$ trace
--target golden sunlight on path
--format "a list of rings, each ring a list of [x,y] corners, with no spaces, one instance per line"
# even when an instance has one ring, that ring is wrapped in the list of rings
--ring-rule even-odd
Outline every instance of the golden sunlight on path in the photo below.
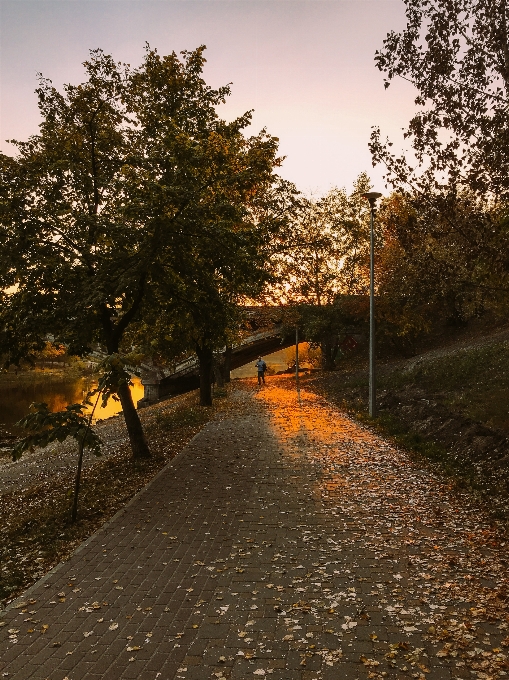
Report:
[[[344,618],[342,630],[358,634],[360,625],[370,631],[370,635],[354,635],[347,646],[357,648],[368,677],[462,678],[466,677],[499,678],[509,676],[508,650],[509,638],[507,548],[503,535],[489,520],[482,509],[473,505],[467,494],[454,493],[451,486],[428,469],[423,469],[402,452],[351,419],[315,394],[302,391],[300,401],[295,392],[274,382],[268,387],[257,392],[257,399],[269,408],[275,433],[282,446],[284,459],[295,463],[304,456],[314,470],[309,488],[328,519],[335,518],[336,536],[327,538],[328,548],[341,562],[341,573],[348,574],[353,587],[326,595],[334,612],[349,602],[357,604]],[[310,533],[307,541],[319,540]]]

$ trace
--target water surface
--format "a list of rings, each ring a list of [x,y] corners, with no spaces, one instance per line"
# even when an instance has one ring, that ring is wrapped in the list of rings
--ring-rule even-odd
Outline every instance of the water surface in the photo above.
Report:
[[[33,382],[27,382],[0,384],[0,431],[6,431],[13,434],[18,434],[22,431],[13,425],[29,412],[30,405],[35,402],[46,402],[52,412],[63,410],[68,404],[81,403],[91,389],[97,386],[97,380],[89,378],[65,378],[60,375],[52,375],[38,381],[35,375]],[[121,408],[120,402],[110,398],[105,408],[99,403],[94,414],[94,421],[110,417],[120,412]],[[133,376],[131,391],[135,405],[143,396],[143,387],[139,378]],[[92,407],[87,408],[89,412]]]

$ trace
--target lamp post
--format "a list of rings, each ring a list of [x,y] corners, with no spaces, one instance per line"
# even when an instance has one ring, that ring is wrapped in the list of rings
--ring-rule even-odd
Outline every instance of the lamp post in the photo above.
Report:
[[[383,194],[376,192],[368,192],[361,195],[368,200],[370,205],[370,303],[370,323],[369,346],[369,416],[373,418],[376,416],[376,376],[375,353],[375,308],[374,285],[374,248],[375,244],[374,227],[374,216],[377,199]]]
[[[300,402],[300,394],[299,371],[299,340],[298,325],[296,325],[295,347],[296,351],[296,382],[297,392],[299,400]]]

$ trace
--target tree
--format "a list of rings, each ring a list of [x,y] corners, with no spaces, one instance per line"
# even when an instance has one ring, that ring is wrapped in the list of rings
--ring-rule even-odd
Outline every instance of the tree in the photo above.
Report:
[[[339,335],[345,327],[346,319],[337,300],[342,296],[366,294],[368,286],[369,238],[369,205],[361,195],[371,188],[369,177],[363,172],[354,183],[353,190],[349,195],[344,189],[333,188],[324,196],[316,200],[300,198],[299,208],[294,216],[287,246],[279,256],[280,276],[279,292],[281,297],[301,306],[301,323],[308,340],[321,346],[323,367],[327,370],[332,370],[339,347]]]
[[[384,49],[376,53],[375,60],[378,68],[386,74],[385,87],[397,76],[413,82],[418,92],[415,102],[420,108],[410,122],[405,136],[410,139],[419,166],[428,165],[427,175],[443,176],[450,184],[461,184],[482,195],[490,194],[495,201],[506,200],[509,189],[509,116],[507,108],[509,92],[509,38],[508,34],[509,8],[505,0],[405,0],[407,25],[401,33],[390,32],[384,41]],[[391,158],[386,145],[380,145],[380,133],[377,129],[371,139],[375,157],[389,161],[391,177],[403,182],[412,170],[402,159]]]
[[[289,301],[320,306],[331,304],[339,293],[357,293],[366,290],[365,263],[369,250],[369,206],[361,195],[372,187],[368,176],[363,172],[354,183],[353,190],[349,195],[344,189],[333,188],[324,196],[316,200],[299,197],[298,205],[292,217],[286,245],[279,254],[280,281],[278,291],[280,297]]]
[[[252,119],[249,112],[229,124],[219,118],[215,108],[229,95],[229,86],[214,90],[202,80],[204,46],[179,58],[175,53],[162,57],[147,45],[144,62],[137,70],[117,63],[98,49],[84,65],[89,78],[79,86],[65,85],[63,95],[41,76],[38,92],[42,122],[39,133],[25,142],[17,142],[18,158],[1,157],[1,235],[5,244],[0,259],[2,306],[0,313],[0,352],[11,347],[10,362],[17,362],[32,350],[41,348],[48,333],[67,346],[72,354],[85,355],[96,342],[104,346],[110,356],[124,349],[127,328],[174,303],[186,301],[187,290],[194,286],[198,255],[223,253],[224,267],[217,256],[212,269],[218,278],[224,278],[237,243],[254,225],[243,218],[248,199],[272,185],[278,140],[264,132],[246,139],[244,131]],[[118,389],[134,457],[149,456],[149,451],[127,383],[121,380]]]
[[[299,306],[300,319],[299,324],[304,331],[305,337],[312,347],[320,347],[321,363],[323,369],[327,371],[334,370],[341,345],[342,335],[344,340],[347,335],[353,332],[362,333],[366,332],[367,326],[366,322],[369,315],[368,300],[365,296],[345,295],[338,295],[331,304],[323,306]]]
[[[27,430],[31,433],[19,441],[13,449],[13,460],[17,460],[24,451],[40,446],[44,447],[54,441],[64,442],[69,437],[74,438],[78,445],[78,460],[75,480],[71,522],[75,522],[77,518],[78,503],[84,448],[90,449],[98,457],[101,453],[101,440],[91,428],[93,413],[87,414],[83,410],[92,405],[87,398],[83,404],[69,404],[64,411],[53,413],[49,410],[46,403],[33,403],[31,412],[18,422],[18,426]]]
[[[102,439],[91,429],[94,413],[101,397],[104,407],[110,397],[118,399],[116,395],[120,383],[129,384],[129,377],[124,368],[124,364],[121,357],[113,355],[107,358],[100,366],[101,375],[97,387],[87,394],[82,403],[68,405],[64,410],[57,412],[51,412],[46,403],[32,403],[30,412],[15,425],[29,431],[28,435],[17,442],[12,452],[12,459],[16,462],[26,450],[32,450],[36,447],[45,447],[50,443],[56,441],[62,442],[72,436],[78,445],[78,457],[74,488],[71,522],[76,522],[78,513],[78,501],[80,488],[84,449],[88,449],[97,456],[101,455]],[[90,400],[96,395],[95,404]],[[88,406],[93,408],[87,413]]]
[[[507,275],[509,271],[507,217],[509,190],[509,45],[508,30],[509,8],[505,0],[405,0],[407,24],[403,32],[390,32],[375,57],[378,68],[386,74],[385,87],[397,76],[409,80],[417,89],[416,104],[418,108],[404,135],[411,145],[411,157],[393,155],[391,142],[382,140],[380,129],[373,130],[370,146],[374,163],[385,163],[387,181],[410,200],[418,216],[421,232],[435,241],[442,240],[442,255],[453,240],[455,245],[449,262],[453,270],[457,256],[464,262],[475,261],[478,275],[484,270],[485,275],[470,279],[470,287],[507,295]]]
[[[233,338],[238,338],[241,333],[242,320],[241,305],[254,299],[263,300],[270,296],[268,287],[275,279],[275,256],[286,247],[290,221],[298,199],[298,193],[292,184],[268,173],[265,160],[261,168],[264,174],[251,174],[251,181],[238,187],[232,182],[228,188],[231,203],[237,207],[229,219],[234,219],[232,232],[223,235],[217,227],[209,237],[195,240],[180,261],[180,287],[177,294],[163,294],[167,304],[150,306],[158,312],[144,321],[143,326],[135,325],[132,343],[139,346],[144,356],[163,366],[194,352],[198,356],[200,371],[200,401],[203,406],[212,404],[211,382],[214,360],[217,364],[217,351],[231,344]],[[207,231],[206,214],[197,217],[196,224]],[[240,166],[236,158],[237,175]],[[149,340],[147,334],[148,326],[151,331]]]

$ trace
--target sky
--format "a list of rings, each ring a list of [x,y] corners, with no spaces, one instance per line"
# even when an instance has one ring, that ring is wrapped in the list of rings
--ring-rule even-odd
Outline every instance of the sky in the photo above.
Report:
[[[383,77],[374,64],[374,55],[389,30],[401,30],[405,22],[403,0],[0,0],[0,151],[11,154],[15,151],[4,139],[24,140],[37,132],[40,121],[35,93],[37,72],[51,79],[58,89],[66,82],[77,83],[83,79],[82,63],[90,50],[99,47],[116,59],[136,66],[141,63],[146,41],[162,54],[207,45],[205,79],[213,87],[232,82],[232,96],[217,112],[228,120],[254,108],[252,133],[264,127],[280,139],[280,153],[286,157],[280,174],[308,194],[321,195],[334,186],[350,188],[360,172],[367,171],[376,189],[386,193],[382,168],[372,168],[368,145],[372,126],[381,126],[382,132],[401,145],[401,129],[408,123],[414,110],[412,85],[400,80],[384,90]]]

